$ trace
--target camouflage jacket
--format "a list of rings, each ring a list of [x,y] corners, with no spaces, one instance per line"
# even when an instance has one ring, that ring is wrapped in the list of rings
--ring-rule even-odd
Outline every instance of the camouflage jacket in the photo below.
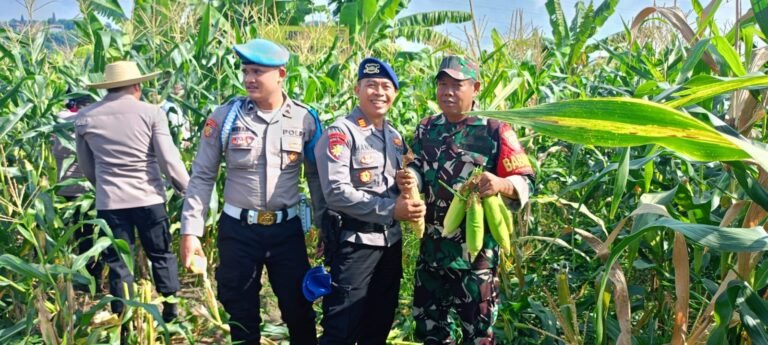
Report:
[[[450,238],[443,238],[441,234],[443,220],[453,198],[453,194],[438,181],[457,189],[466,181],[476,167],[483,167],[485,171],[491,172],[500,177],[519,175],[525,176],[530,190],[532,190],[533,170],[524,151],[511,127],[507,123],[480,117],[468,117],[457,123],[450,123],[442,113],[423,119],[418,127],[411,146],[416,159],[408,166],[419,173],[427,206],[426,222],[427,228],[421,246],[420,260],[428,266],[462,269],[482,269],[496,267],[498,263],[498,245],[490,234],[486,222],[483,249],[471,263],[466,248],[466,244],[463,228]],[[516,200],[506,200],[511,209],[519,209],[520,205]]]

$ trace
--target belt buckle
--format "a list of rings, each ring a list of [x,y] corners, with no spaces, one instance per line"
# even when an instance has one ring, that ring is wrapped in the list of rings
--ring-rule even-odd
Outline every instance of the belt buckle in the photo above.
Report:
[[[276,212],[272,211],[260,211],[258,214],[257,219],[257,223],[261,225],[267,226],[275,224],[276,218]]]

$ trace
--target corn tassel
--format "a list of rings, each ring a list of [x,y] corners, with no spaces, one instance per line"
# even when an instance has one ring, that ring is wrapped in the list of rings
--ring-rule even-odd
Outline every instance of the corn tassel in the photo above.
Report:
[[[484,239],[484,221],[483,208],[477,193],[472,193],[470,196],[467,210],[465,232],[466,230],[466,242],[471,261],[476,256],[482,247]]]
[[[459,229],[463,222],[465,215],[466,201],[456,192],[443,221],[443,226],[442,237],[449,237],[455,234]]]
[[[488,197],[484,198],[482,202],[485,216],[491,233],[493,237],[497,242],[503,251],[508,254],[510,250],[510,243],[509,231],[505,223],[503,212],[507,211],[498,195]]]

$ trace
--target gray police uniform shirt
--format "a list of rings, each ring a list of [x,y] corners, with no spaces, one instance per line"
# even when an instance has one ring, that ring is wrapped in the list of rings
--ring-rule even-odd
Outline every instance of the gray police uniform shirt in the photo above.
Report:
[[[401,239],[402,234],[399,222],[394,220],[395,201],[399,194],[395,179],[396,170],[401,169],[404,150],[404,142],[402,136],[386,122],[383,130],[377,130],[357,106],[348,116],[336,120],[328,129],[319,142],[315,150],[319,175],[328,208],[362,221],[390,226],[385,232],[358,233],[351,229],[342,229],[340,240],[374,246],[391,246]]]
[[[72,179],[80,179],[85,177],[78,165],[75,159],[69,165],[65,167],[66,160],[72,158],[76,158],[76,152],[70,147],[65,145],[63,141],[56,135],[52,135],[51,139],[53,143],[52,150],[57,166],[57,170],[60,176],[59,182],[63,182]],[[85,193],[89,190],[81,184],[74,184],[57,190],[57,195],[68,197],[76,197]],[[66,122],[75,120],[77,113],[67,110],[63,110],[57,114],[58,118]]]
[[[181,233],[190,235],[203,236],[205,219],[222,158],[226,161],[226,179],[224,189],[224,202],[243,209],[275,211],[296,205],[300,199],[299,186],[302,162],[309,187],[314,211],[314,224],[319,225],[324,203],[315,165],[306,152],[319,128],[308,107],[289,98],[284,94],[284,102],[280,109],[270,114],[265,114],[258,110],[254,103],[244,98],[238,98],[242,103],[242,113],[232,125],[226,147],[226,152],[222,152],[221,136],[223,123],[235,100],[217,108],[206,122],[192,169],[192,176],[183,206]]]
[[[137,100],[134,96],[125,94],[107,94],[103,99],[79,111],[75,121],[77,158],[81,170],[96,189],[96,209],[101,210],[123,209],[154,205],[164,203],[166,199],[166,188],[161,174],[165,174],[174,189],[182,195],[185,191],[189,180],[189,176],[169,133],[168,122],[165,112],[159,107]]]

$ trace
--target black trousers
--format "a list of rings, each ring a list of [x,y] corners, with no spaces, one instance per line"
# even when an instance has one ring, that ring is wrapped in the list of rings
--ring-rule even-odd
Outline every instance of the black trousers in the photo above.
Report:
[[[321,345],[370,344],[385,344],[393,323],[399,296],[400,280],[402,276],[402,240],[388,248],[346,242],[340,243],[339,248],[331,263],[331,273],[334,284],[332,292],[323,298],[323,334],[320,339]]]
[[[94,226],[91,224],[83,224],[81,227],[75,230],[73,237],[77,244],[78,254],[83,254],[92,248],[94,243]],[[98,257],[89,259],[86,265],[86,269],[90,275],[94,277],[95,281],[96,289],[97,293],[101,284],[101,277],[103,269],[103,261],[100,256]],[[71,221],[71,224],[75,224],[81,221],[85,217],[78,206],[73,214]],[[73,201],[77,198],[66,196],[65,199],[69,201]]]
[[[278,304],[282,318],[289,330],[290,343],[294,345],[316,344],[315,313],[310,302],[306,300],[301,292],[303,277],[310,267],[300,218],[295,217],[283,223],[266,226],[255,224],[250,225],[223,213],[219,220],[218,246],[220,258],[220,264],[216,273],[218,297],[225,309],[230,315],[231,340],[250,345],[260,345],[260,295],[262,270],[266,267],[271,286],[278,299]]]
[[[97,212],[99,218],[105,219],[116,239],[122,239],[129,243],[133,251],[136,229],[143,248],[152,264],[152,276],[158,292],[164,296],[172,295],[179,290],[178,263],[176,256],[171,250],[171,235],[169,231],[169,222],[164,203],[150,206],[112,210],[101,210]],[[125,298],[123,283],[128,284],[129,294],[133,294],[134,277],[113,246],[109,246],[104,252],[104,257],[110,269],[109,273],[110,293],[115,296]],[[122,312],[123,303],[115,300],[112,304],[112,311],[116,313]]]

